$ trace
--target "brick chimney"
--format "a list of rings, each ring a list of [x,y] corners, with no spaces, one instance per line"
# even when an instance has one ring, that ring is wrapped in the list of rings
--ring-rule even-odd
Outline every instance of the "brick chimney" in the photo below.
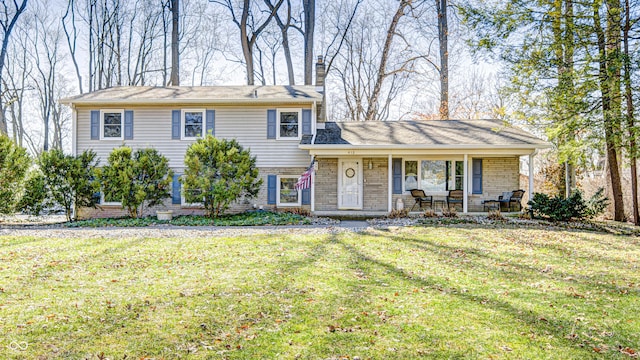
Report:
[[[324,123],[326,120],[326,111],[325,113],[326,105],[326,100],[325,81],[326,69],[324,61],[323,56],[319,55],[317,59],[316,68],[316,91],[317,91],[323,94],[322,103],[317,105],[317,121],[320,123]]]
[[[326,70],[322,55],[321,54],[318,58],[316,65],[316,87],[324,87],[325,79],[325,72]]]

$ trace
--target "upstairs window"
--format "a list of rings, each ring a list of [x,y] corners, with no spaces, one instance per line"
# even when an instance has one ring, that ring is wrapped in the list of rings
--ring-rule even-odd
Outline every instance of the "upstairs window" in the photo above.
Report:
[[[186,109],[182,111],[182,139],[195,139],[204,136],[204,128],[205,110],[197,109]]]
[[[277,116],[277,131],[278,139],[300,139],[301,126],[300,122],[301,118],[301,109],[279,109]]]
[[[123,123],[124,117],[124,110],[119,109],[115,110],[101,110],[101,117],[100,115],[101,123],[100,129],[101,131],[101,139],[110,140],[120,140],[124,139]]]

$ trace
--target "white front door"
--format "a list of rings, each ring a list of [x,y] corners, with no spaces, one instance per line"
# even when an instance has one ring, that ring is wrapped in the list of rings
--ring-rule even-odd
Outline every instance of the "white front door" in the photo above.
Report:
[[[340,160],[340,168],[338,196],[338,205],[340,209],[362,209],[362,160]]]

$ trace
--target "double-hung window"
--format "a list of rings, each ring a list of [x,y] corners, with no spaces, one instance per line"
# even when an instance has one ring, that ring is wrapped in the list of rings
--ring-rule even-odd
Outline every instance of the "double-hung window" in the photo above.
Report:
[[[301,134],[301,109],[278,109],[277,114],[277,127],[276,131],[277,135],[277,139],[299,139]]]
[[[100,138],[106,140],[124,140],[124,109],[107,109],[100,111]]]
[[[278,176],[277,189],[277,196],[278,206],[300,206],[301,201],[300,192],[294,188],[298,178],[297,176]]]
[[[183,109],[181,119],[181,139],[195,139],[204,136],[205,124],[205,109]]]

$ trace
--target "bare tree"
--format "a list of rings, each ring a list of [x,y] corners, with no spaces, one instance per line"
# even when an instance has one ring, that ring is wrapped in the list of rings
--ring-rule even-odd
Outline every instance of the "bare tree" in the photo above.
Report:
[[[172,27],[171,48],[172,60],[171,73],[169,83],[174,86],[180,86],[179,71],[179,6],[179,0],[170,0],[171,11],[172,19]]]
[[[438,23],[439,55],[440,53],[440,108],[439,113],[442,120],[449,119],[449,86],[448,43],[448,23],[447,10],[448,0],[436,0],[436,4]]]
[[[368,108],[365,116],[365,120],[375,120],[379,110],[379,103],[380,92],[384,81],[389,77],[400,72],[406,71],[406,66],[409,62],[404,63],[401,67],[390,71],[387,70],[387,64],[393,40],[396,34],[396,29],[401,18],[405,15],[405,11],[411,6],[413,0],[401,0],[388,28],[385,41],[380,58],[379,67],[377,73],[377,79],[374,85],[373,90],[368,101]]]
[[[76,22],[75,13],[75,0],[69,0],[66,11],[62,19],[63,30],[64,30],[69,50],[76,74],[78,82],[78,88],[81,95],[83,92],[82,76],[79,67],[77,57],[77,48],[78,30]],[[71,34],[69,30],[66,26],[71,26]],[[70,20],[67,20],[69,16],[70,16]]]
[[[292,15],[291,2],[290,0],[286,0],[286,5],[287,3],[285,20],[284,23],[276,10],[274,17],[276,22],[276,23],[280,29],[282,46],[286,63],[289,82],[289,85],[295,85],[295,78],[292,59],[288,31],[293,26],[292,21],[293,20]],[[274,83],[275,85],[275,55],[272,51],[272,62]],[[272,12],[276,7],[271,3],[271,0],[265,0],[265,2]],[[273,46],[270,46],[269,49],[277,49]]]
[[[37,93],[41,119],[43,124],[43,150],[47,151],[51,149],[62,149],[63,131],[63,121],[61,105],[56,102],[61,95],[60,81],[62,77],[61,64],[61,57],[59,53],[62,35],[58,19],[50,19],[46,11],[36,11],[33,20],[33,28],[31,42],[35,73],[31,78]]]
[[[12,8],[6,4],[10,1],[3,1],[0,7],[0,28],[2,28],[2,33],[3,37],[2,42],[2,47],[0,51],[0,79],[2,79],[8,45],[12,31],[18,19],[25,9],[28,0],[23,0],[19,5],[16,0],[12,0]],[[5,106],[0,99],[0,134],[8,134],[7,122],[5,116]],[[0,95],[3,95],[3,82],[0,80]]]
[[[313,53],[315,25],[315,0],[303,0],[304,18],[304,34],[303,32],[304,40],[304,81],[305,85],[312,85],[314,58]]]
[[[271,21],[282,4],[284,0],[278,0],[268,12],[266,18],[258,19],[258,14],[261,12],[259,8],[255,10],[252,9],[253,0],[243,0],[243,7],[239,10],[240,14],[239,19],[237,16],[238,11],[231,0],[209,0],[212,2],[221,5],[228,9],[232,17],[232,21],[236,24],[240,31],[240,40],[246,68],[247,84],[253,86],[255,81],[254,70],[254,49],[257,39]],[[265,4],[269,1],[265,0]]]

